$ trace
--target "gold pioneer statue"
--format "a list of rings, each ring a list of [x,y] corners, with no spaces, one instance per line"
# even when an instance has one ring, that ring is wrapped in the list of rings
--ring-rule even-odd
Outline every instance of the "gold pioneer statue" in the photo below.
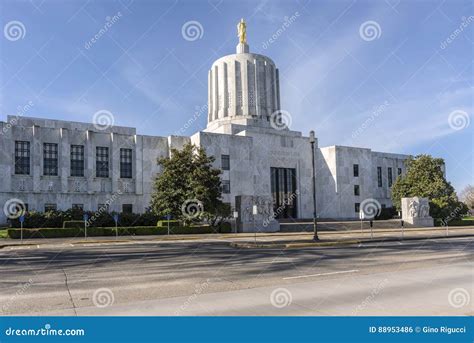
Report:
[[[238,23],[237,28],[239,40],[240,43],[245,44],[247,43],[246,36],[246,24],[243,18],[242,18],[240,22]]]

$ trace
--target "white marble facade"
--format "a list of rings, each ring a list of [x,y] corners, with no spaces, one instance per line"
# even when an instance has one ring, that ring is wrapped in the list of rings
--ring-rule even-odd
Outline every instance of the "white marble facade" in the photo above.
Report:
[[[237,53],[219,58],[209,70],[208,123],[207,128],[189,137],[179,136],[164,137],[137,135],[135,128],[114,126],[103,130],[97,129],[93,124],[35,118],[8,116],[6,122],[0,122],[0,205],[15,197],[28,204],[28,209],[43,211],[47,205],[53,204],[59,209],[66,209],[79,204],[86,210],[97,210],[99,205],[114,197],[110,210],[121,211],[125,205],[138,213],[145,211],[150,202],[153,179],[160,172],[156,162],[158,157],[169,155],[170,148],[179,148],[188,141],[203,147],[216,158],[215,167],[223,169],[222,178],[224,186],[223,200],[235,208],[237,196],[271,199],[276,197],[272,187],[272,168],[279,168],[279,175],[287,175],[292,184],[286,188],[287,193],[278,195],[281,203],[291,199],[292,211],[277,212],[279,217],[311,218],[313,210],[311,179],[311,147],[307,136],[279,125],[280,97],[279,74],[275,63],[268,57],[248,52],[248,47],[237,46]],[[317,213],[320,218],[358,218],[357,204],[368,198],[375,198],[382,206],[391,207],[389,172],[394,183],[398,173],[405,173],[404,161],[409,156],[376,152],[369,149],[340,146],[319,147],[316,139],[315,148],[317,203]],[[29,142],[30,156],[30,172],[24,176],[15,173],[15,141]],[[58,174],[53,176],[44,176],[44,143],[58,144]],[[71,176],[71,145],[84,145],[84,176]],[[96,147],[108,147],[109,177],[96,177]],[[132,178],[122,178],[120,171],[120,149],[132,149]],[[6,221],[5,213],[0,211],[0,224]],[[280,183],[278,190],[287,187]],[[358,168],[358,174],[354,174],[354,168]],[[273,210],[281,210],[276,204]]]

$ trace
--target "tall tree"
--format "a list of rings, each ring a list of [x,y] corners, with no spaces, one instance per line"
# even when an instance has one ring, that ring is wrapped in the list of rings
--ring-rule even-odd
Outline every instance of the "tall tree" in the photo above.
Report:
[[[171,157],[159,158],[158,163],[161,167],[161,172],[156,178],[154,184],[154,192],[152,195],[151,207],[153,212],[161,216],[171,215],[173,218],[181,220],[187,223],[204,219],[208,220],[213,224],[217,223],[215,219],[227,215],[224,210],[225,206],[221,200],[221,191],[220,170],[212,167],[214,161],[214,157],[208,156],[203,148],[195,146],[191,144],[186,144],[181,150],[171,149]]]
[[[427,197],[430,202],[430,215],[435,218],[445,219],[448,218],[453,219],[458,217],[467,212],[467,207],[463,203],[459,201],[451,184],[445,179],[444,172],[444,160],[440,158],[434,158],[428,155],[419,155],[413,158],[409,158],[406,162],[407,166],[407,173],[403,176],[399,176],[393,185],[392,190],[392,201],[399,211],[401,207],[401,198],[417,196],[422,197]]]

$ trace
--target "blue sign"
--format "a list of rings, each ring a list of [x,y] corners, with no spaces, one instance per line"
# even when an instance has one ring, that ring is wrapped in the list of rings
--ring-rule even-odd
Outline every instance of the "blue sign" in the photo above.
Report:
[[[23,215],[22,214],[19,218],[20,223],[24,223],[25,219],[25,216]]]
[[[116,224],[118,222],[119,218],[118,214],[114,214],[113,218]]]
[[[167,220],[170,220],[172,218],[171,214],[167,214],[166,217]]]
[[[83,216],[83,220],[86,221],[88,220],[88,214],[84,214]]]

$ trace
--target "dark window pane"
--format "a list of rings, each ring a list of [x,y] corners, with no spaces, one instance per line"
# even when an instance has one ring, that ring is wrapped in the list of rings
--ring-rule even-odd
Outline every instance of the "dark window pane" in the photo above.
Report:
[[[221,166],[222,170],[230,170],[230,156],[228,155],[221,155]]]
[[[358,164],[354,164],[353,167],[353,175],[354,177],[358,177],[359,175],[359,166]]]
[[[397,173],[399,176],[402,174],[402,168],[398,168]]]
[[[392,168],[390,167],[389,166],[387,171],[388,175],[388,186],[391,187],[392,185]]]
[[[355,196],[359,196],[360,194],[360,189],[359,185],[354,185],[354,194]]]
[[[122,207],[122,212],[125,213],[133,213],[133,205],[131,204],[123,204]]]
[[[120,177],[123,178],[132,178],[132,149],[120,149]]]
[[[103,177],[108,178],[109,176],[109,151],[108,147],[96,147],[96,177]]]
[[[24,175],[30,175],[30,142],[24,141],[15,141],[15,174]]]
[[[359,213],[360,211],[360,203],[355,203],[355,207],[354,208],[356,213]]]
[[[82,177],[84,176],[84,146],[82,145],[71,145],[70,157],[71,167],[71,176]]]
[[[378,187],[382,187],[382,169],[381,167],[377,167],[377,175]]]
[[[58,145],[53,143],[44,143],[43,146],[43,175],[56,176],[58,175]]]
[[[229,192],[230,194],[230,180],[222,180],[221,183],[221,187],[222,193],[228,194]]]
[[[45,212],[52,211],[56,211],[57,207],[56,204],[48,203],[46,204],[45,205],[44,210]]]

